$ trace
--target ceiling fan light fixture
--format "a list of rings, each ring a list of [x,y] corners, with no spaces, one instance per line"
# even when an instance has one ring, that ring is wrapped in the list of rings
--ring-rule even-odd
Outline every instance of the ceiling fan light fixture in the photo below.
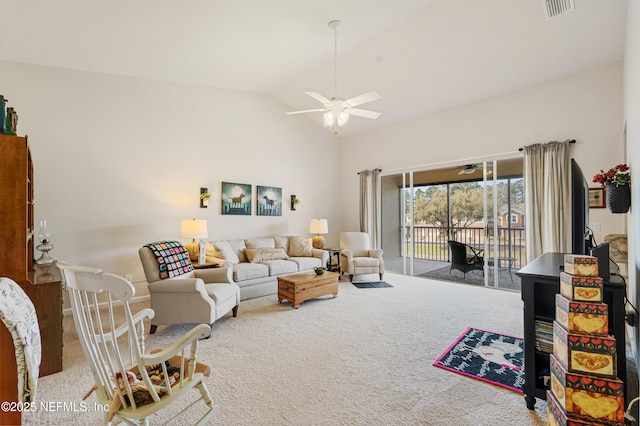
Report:
[[[349,119],[349,115],[347,112],[343,111],[341,111],[338,115],[337,119],[338,125],[338,126],[342,126],[347,123],[348,119]]]
[[[331,127],[334,125],[335,117],[332,111],[326,111],[324,115],[324,127]]]
[[[341,22],[338,20],[330,21],[328,25],[334,32],[334,95],[331,100],[316,92],[303,92],[323,104],[324,109],[314,109],[288,112],[285,114],[299,114],[303,113],[324,111],[323,117],[324,127],[333,127],[334,134],[338,133],[337,128],[345,125],[348,121],[350,116],[353,115],[370,119],[376,119],[380,116],[379,112],[366,110],[353,107],[382,98],[377,92],[370,92],[348,99],[338,96],[337,49],[337,30]]]

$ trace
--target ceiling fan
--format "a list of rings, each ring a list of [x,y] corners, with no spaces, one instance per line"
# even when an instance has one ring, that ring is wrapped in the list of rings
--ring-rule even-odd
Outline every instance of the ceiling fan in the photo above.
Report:
[[[471,174],[475,173],[478,170],[482,170],[482,165],[480,164],[466,164],[468,165],[463,165],[460,169],[458,173],[458,175]]]
[[[458,170],[458,175],[467,175],[472,174],[479,170],[483,170],[483,165],[481,164],[468,164],[460,166],[442,170],[442,172],[448,172],[456,170]]]
[[[333,20],[327,24],[334,32],[334,95],[330,100],[316,92],[303,92],[323,104],[323,108],[320,108],[289,112],[285,114],[297,114],[313,112],[325,112],[324,117],[324,127],[333,127],[334,134],[338,133],[338,127],[343,126],[348,120],[351,115],[372,119],[378,118],[382,113],[353,107],[382,98],[377,92],[369,92],[352,98],[347,100],[337,96],[337,29],[342,22],[338,20]]]

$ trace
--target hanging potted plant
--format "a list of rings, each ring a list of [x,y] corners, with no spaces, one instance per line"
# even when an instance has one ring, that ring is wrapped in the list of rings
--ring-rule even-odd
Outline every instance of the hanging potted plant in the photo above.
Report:
[[[606,196],[607,206],[612,213],[627,213],[630,207],[631,202],[630,179],[630,174],[629,167],[625,164],[620,164],[606,171],[602,170],[593,177],[593,182],[599,183],[606,188]]]

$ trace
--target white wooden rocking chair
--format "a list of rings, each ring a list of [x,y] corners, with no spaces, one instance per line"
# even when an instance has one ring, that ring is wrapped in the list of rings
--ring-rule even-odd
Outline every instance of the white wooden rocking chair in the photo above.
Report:
[[[206,413],[196,424],[212,423],[218,407],[214,405],[202,378],[209,373],[208,367],[196,362],[198,340],[210,335],[210,326],[201,323],[167,349],[150,354],[144,354],[144,320],[154,318],[153,310],[145,309],[132,316],[129,301],[135,293],[133,285],[125,278],[93,268],[58,262],[58,266],[62,271],[70,298],[75,325],[80,341],[94,377],[94,386],[85,398],[94,390],[101,404],[109,404],[110,410],[104,415],[104,424],[109,424],[113,421],[122,421],[130,425],[148,424],[147,418],[173,402],[194,387],[200,391],[200,397],[170,419],[163,419],[163,423],[170,423],[202,399],[207,406]],[[114,305],[122,303],[126,322],[117,327],[114,315]],[[170,365],[179,367],[179,374],[174,372],[172,382],[172,368],[167,369],[167,360]],[[161,370],[160,378],[149,373],[155,367],[156,373]]]

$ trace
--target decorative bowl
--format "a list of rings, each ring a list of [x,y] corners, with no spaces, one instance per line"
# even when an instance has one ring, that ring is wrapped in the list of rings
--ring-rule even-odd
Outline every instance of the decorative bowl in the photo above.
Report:
[[[326,269],[327,268],[321,267],[315,267],[313,269],[317,275],[321,275],[325,273]]]

